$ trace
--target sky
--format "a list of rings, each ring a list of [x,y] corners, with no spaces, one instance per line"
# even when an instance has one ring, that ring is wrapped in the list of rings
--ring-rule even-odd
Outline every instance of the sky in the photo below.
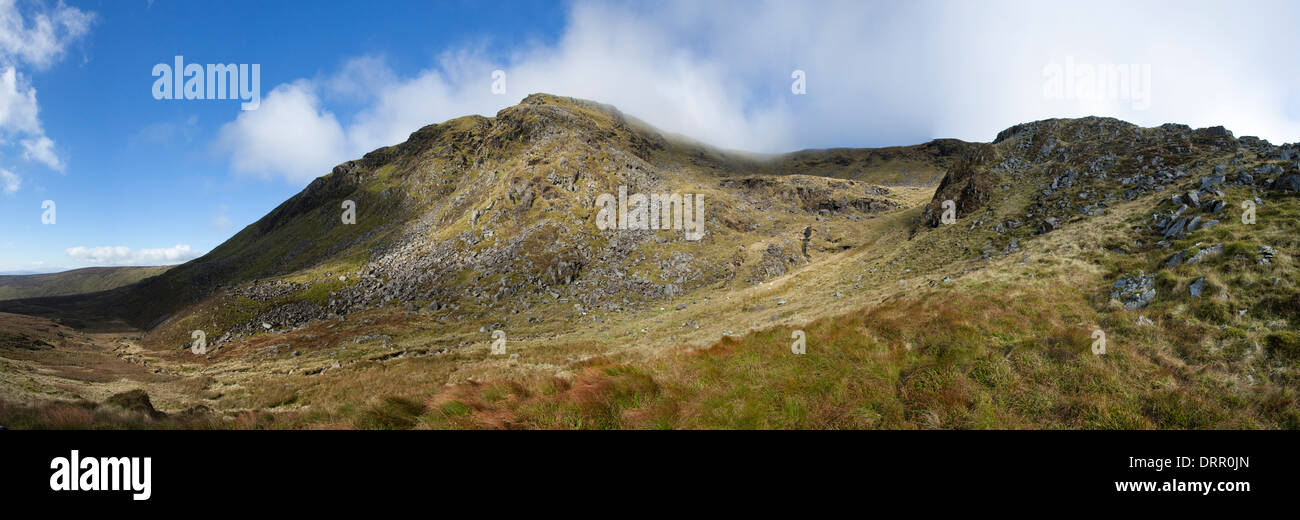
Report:
[[[1197,127],[1220,125],[1278,143],[1300,141],[1300,2],[1088,2],[663,0],[652,2],[337,1],[0,0],[0,272],[47,272],[87,266],[172,264],[187,261],[212,249],[342,162],[402,141],[420,127],[469,114],[491,115],[536,91],[603,101],[658,127],[725,148],[769,153],[842,146],[866,147],[915,144],[942,137],[985,142],[1013,124],[1052,117],[1113,116],[1148,127],[1174,121]],[[236,64],[257,72],[256,96],[217,100],[165,88],[159,64],[174,68],[177,57],[211,75],[209,64]]]

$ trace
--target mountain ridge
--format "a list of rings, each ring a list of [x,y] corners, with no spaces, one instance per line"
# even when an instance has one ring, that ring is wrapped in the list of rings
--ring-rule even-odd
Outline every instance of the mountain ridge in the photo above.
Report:
[[[1064,131],[1099,136],[1140,131],[1177,135],[1183,140],[1233,139],[1222,127],[1194,130],[1184,125],[1168,124],[1147,129],[1112,118],[1047,119],[1015,125],[1000,132],[991,143],[969,143],[952,139],[938,139],[912,146],[869,149],[838,148],[800,151],[763,157],[741,152],[719,150],[681,136],[667,135],[605,103],[534,93],[492,117],[466,116],[416,129],[405,142],[373,150],[358,159],[342,163],[207,254],[179,267],[160,279],[146,281],[135,297],[125,291],[112,292],[112,299],[125,298],[125,307],[138,311],[125,317],[138,327],[153,329],[178,309],[224,287],[289,275],[304,269],[329,272],[349,270],[358,275],[365,255],[404,233],[403,224],[430,217],[431,205],[409,190],[404,194],[395,183],[465,174],[491,160],[499,165],[521,150],[520,143],[579,138],[617,147],[602,151],[631,160],[626,167],[651,172],[651,177],[625,178],[650,187],[663,182],[663,175],[679,175],[684,168],[703,167],[711,177],[753,176],[791,179],[805,172],[817,177],[857,180],[872,177],[870,165],[899,159],[918,170],[927,165],[935,172],[946,171],[922,217],[928,226],[937,226],[940,201],[952,199],[963,216],[981,208],[993,187],[979,184],[989,177],[968,178],[975,158],[1006,142],[1032,143],[1036,138],[1052,148]],[[462,184],[443,178],[434,188],[435,199],[459,193],[460,207],[441,219],[440,225],[479,218]],[[363,211],[360,226],[335,226],[328,223],[339,202],[352,195],[361,207],[382,207],[383,213]],[[531,188],[556,184],[535,182],[504,198],[530,207],[537,194]],[[835,209],[854,207],[851,203],[821,201],[823,207]],[[576,180],[555,179],[553,167],[550,180],[572,188]],[[776,270],[783,272],[798,261],[787,257]],[[582,264],[582,260],[561,260],[561,270]],[[729,186],[755,188],[754,182],[732,181]],[[538,162],[536,149],[527,164],[510,166],[528,168]],[[881,190],[870,189],[857,195],[864,200]],[[566,209],[585,214],[579,206],[570,201]],[[445,199],[432,210],[447,212]],[[338,255],[349,256],[350,261],[330,262]],[[882,180],[902,181],[897,175],[884,175]],[[862,207],[890,207],[884,201]],[[302,236],[321,233],[325,233],[310,241]],[[474,196],[490,196],[480,187]],[[1071,153],[1067,146],[1054,153]],[[414,299],[409,290],[403,298]],[[179,297],[156,297],[160,293]]]
[[[412,133],[408,141],[373,151],[338,166],[204,256],[180,266],[167,277],[147,283],[145,289],[168,294],[181,293],[180,301],[192,301],[220,285],[285,275],[301,268],[319,264],[322,259],[354,249],[374,234],[391,234],[396,221],[413,219],[422,207],[409,207],[417,197],[399,197],[397,193],[372,188],[390,182],[409,182],[412,169],[436,168],[442,173],[462,174],[488,158],[487,150],[499,150],[498,158],[517,143],[555,138],[556,127],[590,140],[614,140],[620,145],[610,150],[590,150],[591,154],[608,151],[615,161],[620,156],[635,171],[654,171],[657,176],[632,179],[645,185],[662,182],[663,176],[704,165],[717,175],[774,175],[778,172],[822,171],[832,165],[839,171],[852,170],[845,177],[864,177],[867,167],[843,168],[878,157],[885,164],[917,148],[936,171],[956,141],[937,141],[913,147],[895,147],[864,152],[844,149],[807,150],[760,160],[745,154],[718,150],[680,137],[667,136],[608,105],[536,93],[493,117],[467,116],[424,127]],[[300,240],[295,248],[276,246],[287,242],[275,232],[306,218],[314,227],[327,230],[325,238],[312,242],[335,244],[322,254]],[[381,215],[363,211],[359,227],[329,226],[325,217],[348,195],[359,195],[357,202],[361,207],[390,207]],[[138,326],[152,328],[176,299],[150,296],[127,303],[127,307],[145,310],[127,318]],[[535,191],[551,182],[507,196],[526,198],[525,206],[538,196]],[[434,195],[449,195],[457,191],[456,183],[443,180]],[[663,152],[672,144],[684,147],[678,155]],[[925,165],[925,160],[909,159],[908,164]],[[418,163],[421,158],[431,159],[433,166]],[[259,251],[276,250],[275,259]],[[289,235],[311,234],[298,228]],[[365,218],[379,218],[385,222],[367,222]],[[825,186],[811,188],[825,192]]]
[[[407,141],[343,163],[203,257],[132,288],[82,296],[0,302],[0,311],[45,315],[73,324],[132,322],[116,353],[177,378],[213,380],[199,394],[156,383],[164,410],[201,404],[227,410],[303,410],[358,427],[395,427],[372,416],[394,407],[346,393],[416,400],[398,407],[426,413],[396,427],[569,427],[538,408],[611,427],[733,427],[760,424],[797,427],[1215,427],[1297,427],[1300,418],[1277,403],[1294,403],[1299,340],[1292,331],[1297,229],[1300,147],[1235,136],[1225,129],[1170,124],[1146,128],[1110,118],[1051,119],[1014,125],[986,144],[940,139],[912,147],[802,151],[768,158],[717,150],[656,131],[602,104],[536,94],[492,117],[468,116],[419,129]],[[704,239],[690,242],[679,232],[596,229],[599,195],[627,193],[696,193],[707,200]],[[789,357],[788,337],[807,331],[810,358]],[[1249,202],[1257,206],[1259,225],[1238,223],[1233,211]],[[1097,330],[1112,340],[1110,358],[1088,352]],[[509,336],[509,356],[492,355],[488,348],[497,330]],[[206,332],[209,351],[196,355],[190,347],[193,330]],[[356,202],[356,225],[340,222],[345,200]],[[1172,372],[1186,389],[1174,392],[1155,379]],[[794,388],[804,393],[753,393],[749,388]],[[728,415],[731,404],[762,413]],[[1223,404],[1229,398],[1252,404],[1234,409]],[[690,406],[720,411],[702,416]]]

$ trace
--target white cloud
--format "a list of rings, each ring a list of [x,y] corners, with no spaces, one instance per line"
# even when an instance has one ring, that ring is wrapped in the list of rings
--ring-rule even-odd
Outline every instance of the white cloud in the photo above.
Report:
[[[346,61],[339,72],[327,78],[323,82],[327,89],[333,94],[340,97],[363,101],[368,101],[374,98],[377,93],[387,85],[395,84],[398,80],[395,74],[386,64],[383,56],[362,56]]]
[[[16,138],[23,149],[22,157],[27,160],[40,162],[53,170],[62,172],[66,166],[56,151],[55,142],[46,135],[38,115],[39,109],[35,90],[18,67],[27,66],[42,70],[61,59],[68,47],[86,35],[95,19],[95,14],[66,6],[61,2],[51,8],[43,4],[31,4],[22,8],[13,0],[0,0],[0,144]]]
[[[393,73],[378,56],[345,61],[335,75],[278,86],[279,99],[266,99],[257,114],[244,113],[222,133],[236,169],[286,177],[298,183],[328,172],[334,164],[403,140],[421,126],[472,113],[490,115],[535,91],[587,98],[611,104],[662,129],[691,136],[722,147],[779,153],[809,147],[911,144],[939,136],[985,141],[1015,123],[1053,117],[1112,116],[1149,126],[1175,121],[1196,126],[1225,125],[1239,135],[1257,135],[1280,143],[1300,139],[1300,68],[1292,66],[1291,50],[1300,47],[1300,34],[1291,26],[1300,15],[1300,3],[1262,2],[1244,10],[1223,2],[1138,3],[1112,0],[1090,3],[1088,9],[1053,3],[932,1],[907,3],[738,1],[697,2],[681,0],[649,5],[575,3],[562,34],[554,43],[516,47],[499,63],[473,45],[444,52],[433,67],[410,76]],[[1069,59],[1092,64],[1150,64],[1152,106],[1141,111],[1128,102],[1047,99],[1043,94],[1044,66]],[[507,71],[507,96],[491,95],[491,70]],[[791,95],[791,74],[796,68],[807,72],[807,95]],[[282,131],[301,127],[316,140]],[[358,110],[343,112],[342,107],[360,102]]]
[[[3,185],[2,189],[5,194],[11,194],[16,192],[21,186],[21,177],[5,169],[0,169],[0,179]]]
[[[230,154],[232,166],[236,171],[264,176],[281,175],[296,181],[305,181],[328,172],[333,166],[350,158],[345,146],[344,131],[331,112],[320,109],[314,86],[306,80],[278,86],[264,98],[258,110],[242,111],[235,121],[223,125],[218,134],[218,147]]]
[[[22,140],[21,143],[24,149],[24,158],[30,160],[35,160],[45,164],[50,168],[60,172],[64,170],[64,165],[60,159],[53,150],[54,142],[46,136],[42,135],[35,138]]]
[[[26,18],[14,0],[0,0],[0,60],[26,62],[38,68],[44,68],[61,58],[68,46],[89,32],[90,27],[95,19],[95,14],[64,5],[60,2],[55,8],[30,12]]]
[[[27,84],[26,80],[13,66],[0,68],[0,144],[7,138],[18,136],[23,150],[23,159],[39,161],[53,170],[62,172],[64,168],[63,162],[56,153],[54,141],[46,136],[38,116],[39,109],[36,96],[36,89]]]
[[[0,132],[9,133],[38,134],[42,133],[40,122],[38,118],[38,108],[35,89],[25,84],[24,80],[14,67],[10,66],[0,68]]]
[[[192,251],[189,245],[177,245],[170,248],[162,248],[134,250],[125,246],[114,246],[88,247],[79,246],[66,249],[66,253],[74,259],[92,264],[125,265],[163,265],[179,263],[201,256],[198,252]]]

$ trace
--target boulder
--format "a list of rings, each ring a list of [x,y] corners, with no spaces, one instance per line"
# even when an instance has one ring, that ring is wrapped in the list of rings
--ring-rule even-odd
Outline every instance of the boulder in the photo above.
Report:
[[[1111,294],[1112,298],[1120,300],[1126,310],[1135,310],[1147,306],[1156,297],[1156,291],[1154,287],[1155,277],[1146,275],[1140,271],[1136,276],[1118,279],[1112,287]]]
[[[1185,234],[1187,224],[1189,220],[1187,217],[1182,217],[1175,220],[1165,227],[1162,236],[1165,238],[1175,238],[1180,237]]]
[[[1190,257],[1185,263],[1189,265],[1200,263],[1210,257],[1222,253],[1224,246],[1219,244],[1208,248],[1199,250]]]
[[[1059,225],[1059,221],[1054,216],[1038,223],[1038,233],[1043,234],[1048,233],[1056,229]]]
[[[1265,245],[1259,248],[1260,257],[1258,259],[1256,263],[1266,265],[1272,263],[1276,252],[1275,248]]]
[[[118,407],[130,411],[140,412],[156,419],[161,418],[166,415],[154,408],[148,395],[142,388],[111,395],[105,402],[105,404]]]
[[[1275,190],[1282,190],[1296,192],[1300,192],[1300,173],[1292,172],[1284,175],[1276,179],[1272,184],[1271,188]]]
[[[1172,256],[1164,263],[1165,267],[1171,268],[1182,264],[1186,257],[1186,251],[1179,251]]]

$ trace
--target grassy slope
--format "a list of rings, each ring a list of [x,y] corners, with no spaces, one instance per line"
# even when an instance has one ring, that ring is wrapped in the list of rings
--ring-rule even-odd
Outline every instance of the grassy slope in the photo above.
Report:
[[[1261,244],[1292,252],[1300,249],[1300,203],[1293,195],[1275,193],[1267,199],[1256,225],[1241,224],[1230,211],[1220,226],[1191,234],[1168,248],[1138,247],[1134,254],[1116,252],[1117,246],[1134,249],[1132,234],[1158,195],[1113,207],[1112,213],[1034,240],[1024,253],[985,267],[951,286],[900,292],[878,304],[841,314],[827,313],[797,326],[809,337],[809,355],[789,354],[791,325],[778,326],[714,344],[702,351],[645,362],[598,362],[569,379],[463,385],[430,399],[402,395],[370,405],[354,425],[365,427],[527,427],[531,428],[644,427],[703,428],[936,427],[981,428],[1300,428],[1296,393],[1300,340],[1295,331],[1298,278],[1293,256],[1281,254],[1269,265],[1255,262]],[[1173,251],[1224,243],[1226,252],[1203,263],[1161,271],[1158,284],[1162,298],[1142,311],[1125,311],[1106,297],[1110,281],[1141,269],[1154,273]],[[947,240],[979,243],[988,235],[937,229],[928,239],[931,246]],[[1092,331],[1106,331],[1109,347],[1105,356],[1091,354]],[[1241,201],[1256,195],[1245,187],[1225,187],[1225,201]],[[1186,288],[1198,277],[1206,278],[1206,296],[1192,299]],[[1192,183],[1225,157],[1193,170]],[[374,417],[404,414],[405,419],[375,424]],[[1152,325],[1138,325],[1138,316],[1153,318]],[[925,259],[904,264],[924,270]]]
[[[0,276],[0,300],[81,294],[108,290],[136,283],[144,279],[164,273],[173,266],[145,266],[143,267],[93,267],[48,274]]]
[[[563,359],[602,348],[591,342],[610,335],[568,336],[535,342],[519,337],[521,361],[495,360],[480,348],[384,361],[368,360],[365,345],[351,345],[356,363],[320,374],[249,378],[234,386],[218,383],[205,391],[221,393],[220,407],[264,412],[234,414],[228,427],[485,428],[1300,428],[1295,387],[1296,351],[1288,320],[1295,308],[1254,304],[1245,316],[1206,314],[1198,309],[1214,299],[1192,300],[1179,281],[1148,309],[1128,312],[1108,301],[1105,292],[1112,273],[1165,260],[1160,252],[1133,257],[1100,251],[1099,239],[1108,239],[1134,213],[1118,211],[1093,225],[1068,227],[1035,240],[1025,248],[1026,262],[1008,256],[945,285],[909,284],[906,291],[879,290],[880,302],[833,307],[825,293],[840,287],[835,270],[879,265],[865,249],[785,277],[768,293],[731,293],[754,303],[789,298],[788,307],[828,307],[829,311],[761,309],[749,302],[718,320],[732,325],[750,315],[757,321],[778,323],[692,349],[674,348],[651,358],[612,352],[570,364],[570,375],[560,377],[522,369],[525,364],[564,363]],[[1264,302],[1293,297],[1299,280],[1290,255],[1269,266],[1233,267],[1231,257],[1175,271],[1179,276],[1249,277],[1250,299]],[[1231,222],[1190,239],[1250,239],[1294,251],[1300,202],[1293,197],[1270,199],[1255,228]],[[404,322],[378,316],[378,331],[394,335],[392,349],[410,349],[423,343],[418,335],[402,337]],[[1106,330],[1109,350],[1101,357],[1090,352],[1093,329]],[[789,351],[793,329],[807,332],[807,355],[797,356]],[[281,370],[294,366],[291,357],[267,362]],[[634,344],[674,342],[652,335]],[[702,302],[697,313],[711,314],[720,308]],[[1154,319],[1154,326],[1135,325],[1139,314]],[[456,378],[457,371],[483,375]]]
[[[1078,229],[1049,237],[1027,250],[1031,260],[1023,264],[1007,259],[946,286],[901,295],[874,306],[725,339],[701,351],[634,363],[597,362],[570,379],[461,385],[409,410],[411,427],[644,428],[1300,428],[1300,397],[1296,393],[1300,341],[1290,324],[1296,319],[1295,294],[1300,278],[1289,255],[1270,265],[1240,262],[1228,254],[1201,265],[1180,267],[1161,279],[1163,298],[1142,311],[1125,311],[1104,296],[1111,274],[1164,261],[1164,251],[1133,257],[1102,252],[1092,240],[1107,236],[1094,230]],[[1235,250],[1250,251],[1265,243],[1295,251],[1300,201],[1292,196],[1273,199],[1255,227],[1233,222],[1191,236],[1188,241],[1230,243]],[[1192,299],[1185,285],[1198,276],[1207,277],[1208,297]],[[797,328],[807,333],[807,355],[791,354],[791,332]],[[1107,332],[1107,354],[1092,354],[1093,329]],[[1233,294],[1220,300],[1221,280],[1232,280]],[[384,401],[366,413],[397,413]],[[1137,316],[1152,317],[1154,325],[1137,325]],[[1079,241],[1087,248],[1064,247]]]

